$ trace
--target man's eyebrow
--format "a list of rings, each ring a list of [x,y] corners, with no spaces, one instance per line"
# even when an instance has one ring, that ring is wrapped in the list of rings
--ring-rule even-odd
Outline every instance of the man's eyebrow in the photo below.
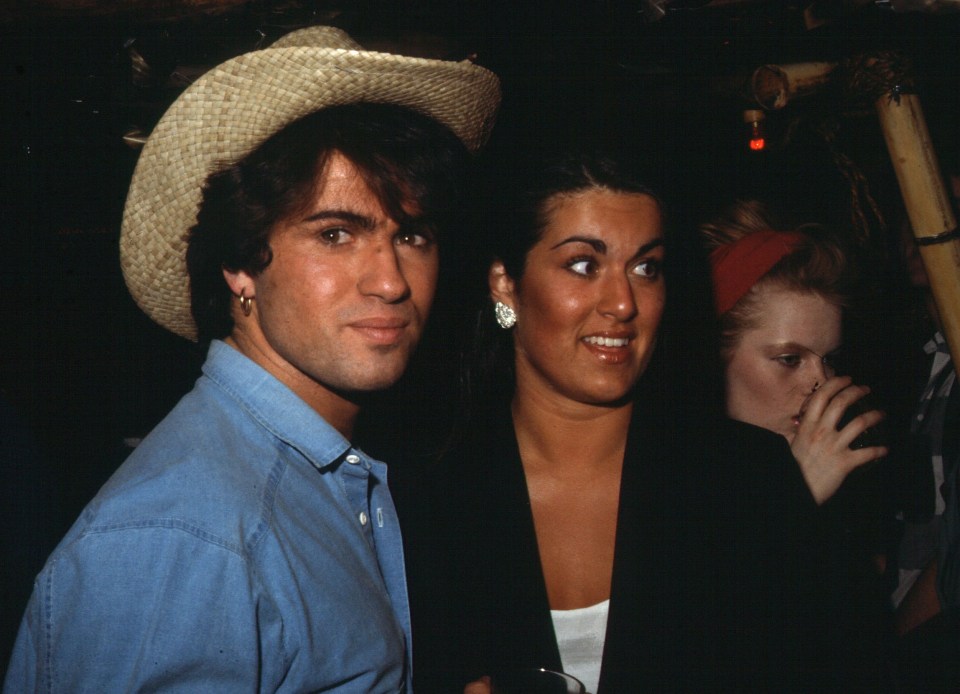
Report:
[[[372,229],[375,225],[374,220],[368,216],[347,210],[335,209],[329,209],[313,212],[303,219],[303,222],[312,222],[330,220],[342,221],[356,225],[364,229]]]

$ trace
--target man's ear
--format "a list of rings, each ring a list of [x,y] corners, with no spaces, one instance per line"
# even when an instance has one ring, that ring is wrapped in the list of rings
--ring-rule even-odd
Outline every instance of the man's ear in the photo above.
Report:
[[[501,260],[495,260],[491,265],[488,271],[488,283],[491,299],[495,302],[500,302],[515,310],[517,309],[515,297],[515,282],[508,274],[504,265]]]
[[[232,294],[238,298],[241,294],[247,298],[254,299],[256,294],[254,278],[243,270],[235,271],[223,268],[222,272],[225,280]]]

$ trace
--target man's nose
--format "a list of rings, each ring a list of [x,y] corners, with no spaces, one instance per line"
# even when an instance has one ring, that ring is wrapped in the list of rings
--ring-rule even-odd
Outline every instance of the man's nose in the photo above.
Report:
[[[358,281],[358,288],[362,294],[375,296],[387,303],[395,303],[408,297],[410,293],[410,288],[402,269],[396,246],[390,241],[386,240],[375,245],[364,260]]]

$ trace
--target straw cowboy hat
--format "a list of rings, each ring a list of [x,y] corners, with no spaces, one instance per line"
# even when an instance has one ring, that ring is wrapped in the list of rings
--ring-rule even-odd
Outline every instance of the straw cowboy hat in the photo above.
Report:
[[[364,101],[395,104],[412,108],[449,127],[470,150],[477,150],[488,138],[500,101],[499,81],[493,73],[472,63],[425,59],[364,50],[345,33],[333,27],[316,26],[295,31],[277,40],[270,47],[244,54],[209,70],[188,87],[164,114],[144,146],[135,170],[124,210],[120,240],[121,264],[127,286],[137,304],[157,323],[177,334],[195,341],[197,331],[190,311],[190,292],[185,259],[188,231],[195,223],[205,178],[220,165],[240,160],[277,131],[301,117],[325,107]]]

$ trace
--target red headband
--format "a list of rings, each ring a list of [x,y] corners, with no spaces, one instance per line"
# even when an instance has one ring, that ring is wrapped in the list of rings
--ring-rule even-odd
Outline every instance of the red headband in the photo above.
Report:
[[[805,237],[802,233],[765,230],[747,234],[736,241],[714,249],[710,254],[710,260],[716,312],[719,317],[729,310],[779,261],[798,247]]]

